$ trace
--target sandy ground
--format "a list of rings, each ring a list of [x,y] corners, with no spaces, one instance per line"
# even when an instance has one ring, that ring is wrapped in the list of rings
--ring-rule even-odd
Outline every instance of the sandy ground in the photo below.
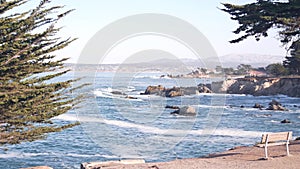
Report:
[[[263,159],[264,155],[264,148],[254,147],[238,147],[228,151],[220,153],[210,155],[206,157],[189,159],[182,159],[168,162],[152,163],[141,164],[127,165],[121,165],[117,166],[105,167],[105,169],[204,169],[202,168],[211,169],[261,169],[300,169],[300,141],[294,141],[289,145],[290,151],[290,156],[286,156],[286,151],[285,146],[273,146],[268,148],[269,154],[269,159],[267,160]]]

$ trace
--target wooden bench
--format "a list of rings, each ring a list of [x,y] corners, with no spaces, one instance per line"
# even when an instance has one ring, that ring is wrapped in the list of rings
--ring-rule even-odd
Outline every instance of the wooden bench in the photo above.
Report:
[[[256,146],[263,147],[264,147],[265,151],[265,159],[268,159],[268,149],[266,149],[270,146],[285,145],[286,145],[286,149],[287,157],[289,154],[289,146],[288,148],[289,142],[292,138],[292,132],[281,132],[277,133],[271,133],[263,134],[261,140],[261,142]]]

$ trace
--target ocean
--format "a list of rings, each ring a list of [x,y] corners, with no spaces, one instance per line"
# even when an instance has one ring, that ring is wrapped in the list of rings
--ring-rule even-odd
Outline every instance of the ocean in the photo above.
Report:
[[[12,169],[26,167],[46,165],[55,168],[62,168],[71,169],[80,168],[80,164],[85,162],[115,160],[131,158],[142,158],[149,162],[168,161],[176,159],[201,157],[212,153],[224,151],[236,146],[250,146],[260,141],[261,134],[268,132],[293,131],[293,138],[300,136],[300,98],[293,98],[282,95],[270,96],[260,96],[225,94],[201,94],[169,98],[157,96],[140,95],[150,85],[162,85],[166,87],[181,86],[194,86],[200,83],[209,83],[220,79],[180,79],[160,78],[160,73],[128,73],[98,72],[94,73],[82,72],[78,74],[71,72],[55,80],[64,80],[79,76],[86,77],[82,80],[93,84],[79,91],[88,96],[78,110],[72,110],[65,114],[54,118],[53,121],[58,124],[65,124],[76,121],[80,121],[81,125],[56,133],[48,134],[45,139],[32,142],[26,142],[15,145],[6,145],[0,148],[0,160],[1,168]],[[164,108],[166,105],[183,106],[189,105],[195,108],[197,112],[197,116],[177,116],[169,114],[174,110]],[[256,102],[266,107],[273,99],[277,100],[290,111],[279,111],[259,110],[252,107]],[[280,122],[285,119],[289,119],[292,123],[284,124]]]

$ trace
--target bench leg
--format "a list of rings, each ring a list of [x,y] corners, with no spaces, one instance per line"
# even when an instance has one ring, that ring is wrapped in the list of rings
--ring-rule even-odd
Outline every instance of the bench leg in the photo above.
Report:
[[[268,159],[268,153],[267,146],[265,146],[265,159]]]
[[[288,148],[289,143],[287,143],[286,146],[287,156],[291,155],[289,153],[289,146]]]

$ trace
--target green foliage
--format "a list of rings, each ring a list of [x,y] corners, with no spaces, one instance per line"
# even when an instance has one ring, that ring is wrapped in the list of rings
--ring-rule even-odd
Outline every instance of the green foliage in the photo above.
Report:
[[[235,72],[236,71],[232,68],[223,68],[223,71],[225,75],[233,75]]]
[[[239,27],[233,32],[242,36],[229,42],[236,43],[246,39],[249,37],[254,36],[258,41],[262,37],[268,36],[268,29],[274,28],[278,30],[279,37],[281,42],[287,46],[291,56],[286,57],[286,59],[283,64],[288,70],[290,74],[300,75],[300,57],[299,55],[300,51],[299,47],[300,37],[300,0],[279,1],[281,0],[257,0],[256,2],[248,4],[242,5],[235,5],[226,3],[222,5],[226,8],[221,9],[231,15],[231,19],[238,21]],[[276,71],[281,71],[282,68],[277,67]]]
[[[275,64],[271,64],[266,67],[266,72],[271,75],[276,76],[284,76],[288,74],[288,71],[282,64],[278,63],[273,63]]]
[[[245,64],[241,64],[237,66],[237,69],[235,73],[237,75],[244,75],[248,73],[252,68],[252,66],[250,65]]]
[[[76,79],[60,82],[51,83],[51,79],[62,75],[68,72],[63,66],[63,61],[67,58],[54,61],[55,57],[52,53],[65,47],[75,40],[70,38],[62,40],[56,37],[56,33],[61,29],[54,26],[61,18],[68,14],[71,10],[66,11],[62,13],[57,13],[64,7],[58,6],[50,6],[50,0],[41,0],[39,5],[34,9],[19,13],[10,14],[12,9],[16,8],[26,3],[26,0],[14,0],[10,1],[0,0],[0,7],[0,77],[0,144],[12,143],[12,144],[24,141],[31,141],[45,137],[46,133],[59,131],[63,129],[77,125],[77,123],[61,126],[54,125],[51,120],[54,117],[62,114],[73,108],[79,102],[80,96],[76,97],[72,96],[72,84]]]
[[[243,34],[240,37],[229,42],[236,43],[241,41],[253,35],[258,41],[262,37],[269,36],[267,31],[271,28],[275,28],[279,30],[280,39],[284,44],[295,40],[292,39],[299,39],[300,27],[300,0],[290,0],[287,2],[285,1],[281,2],[277,0],[257,0],[257,2],[244,5],[235,5],[226,3],[222,5],[226,8],[221,9],[231,15],[231,19],[238,21],[239,27],[233,32],[236,34]]]
[[[300,75],[300,40],[299,40],[295,42],[294,42],[291,47],[291,51],[290,52],[291,56],[287,56],[286,59],[283,64],[284,64],[284,65],[288,70],[290,74],[295,75]]]

